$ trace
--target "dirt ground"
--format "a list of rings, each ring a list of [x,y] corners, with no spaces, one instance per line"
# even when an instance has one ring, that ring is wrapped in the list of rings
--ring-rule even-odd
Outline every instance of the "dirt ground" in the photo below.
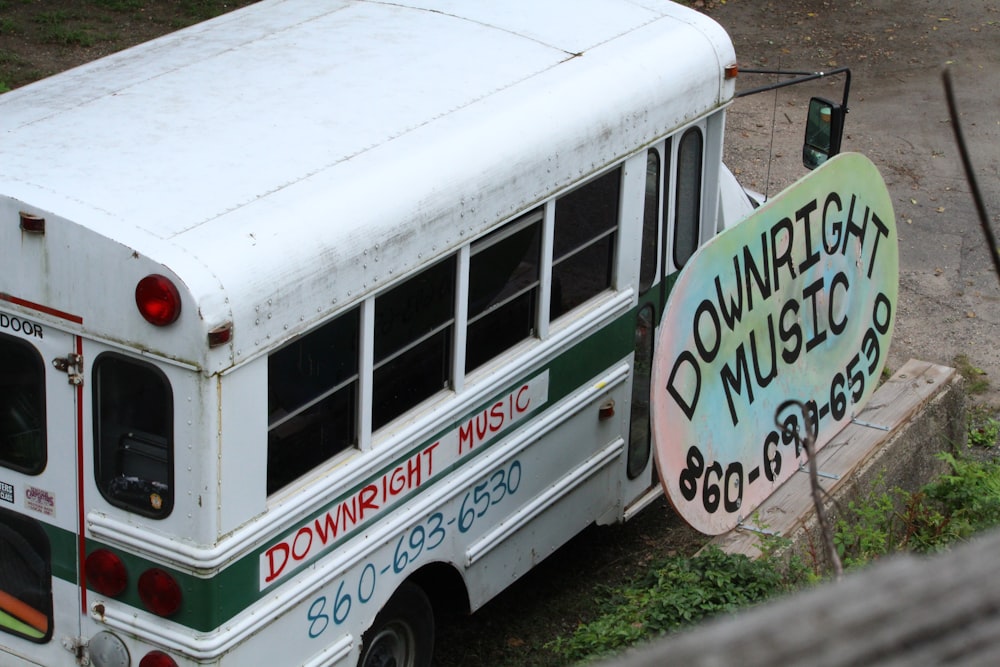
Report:
[[[976,400],[1000,405],[1000,290],[958,157],[940,78],[945,65],[953,72],[964,131],[994,228],[1000,225],[1000,8],[994,0],[704,0],[693,3],[730,30],[742,68],[821,70],[850,65],[853,73],[844,149],[866,153],[880,169],[892,195],[900,238],[900,287],[895,334],[888,365],[894,370],[911,357],[955,366],[956,356],[963,355],[991,381],[991,389]],[[702,540],[660,504],[650,508],[627,525],[588,530],[471,618],[443,619],[437,661],[438,665],[560,665],[541,645],[590,617],[595,587],[619,583],[656,557],[669,552],[691,553]],[[12,87],[249,2],[191,0],[0,0],[0,83]],[[731,107],[726,161],[747,187],[772,194],[801,177],[800,148],[806,104],[812,93],[839,98],[842,79],[740,99]],[[744,74],[741,88],[768,82]]]
[[[960,122],[994,229],[1000,225],[1000,73],[1000,7],[992,0],[781,0],[730,0],[707,11],[732,34],[741,66],[815,70],[848,65],[853,71],[844,149],[865,153],[879,167],[893,199],[900,242],[900,293],[889,366],[896,369],[910,357],[954,366],[957,355],[963,355],[991,381],[991,389],[977,399],[995,406],[1000,398],[1000,344],[1000,289],[961,165],[942,87],[942,69],[950,68],[960,111]],[[803,108],[809,94],[839,95],[839,87],[798,87],[738,100],[730,112],[727,162],[741,173],[744,185],[774,193],[798,178]]]

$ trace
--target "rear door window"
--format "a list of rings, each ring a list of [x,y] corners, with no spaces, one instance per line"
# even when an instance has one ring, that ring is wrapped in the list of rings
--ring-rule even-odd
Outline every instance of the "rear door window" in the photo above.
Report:
[[[46,467],[45,399],[45,365],[39,353],[29,343],[0,333],[0,358],[3,362],[0,366],[0,465],[26,474],[37,475]]]
[[[37,643],[46,643],[52,638],[53,616],[51,574],[51,547],[47,536],[38,522],[0,507],[0,604],[0,630],[10,633]]]

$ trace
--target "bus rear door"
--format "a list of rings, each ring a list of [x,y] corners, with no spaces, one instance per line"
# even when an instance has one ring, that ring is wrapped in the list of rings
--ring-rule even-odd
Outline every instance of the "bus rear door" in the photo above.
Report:
[[[74,656],[85,603],[79,577],[80,523],[79,484],[82,454],[82,339],[0,304],[0,650],[12,655],[0,657],[2,665],[41,664],[52,666],[77,664]]]

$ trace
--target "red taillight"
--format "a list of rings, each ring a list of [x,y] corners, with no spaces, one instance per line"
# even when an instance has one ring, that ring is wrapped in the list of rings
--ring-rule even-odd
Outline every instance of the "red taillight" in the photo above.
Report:
[[[140,661],[139,667],[177,667],[177,663],[168,655],[160,651],[152,651],[144,656]]]
[[[88,555],[85,561],[85,568],[88,586],[93,590],[103,595],[115,597],[123,592],[127,584],[127,572],[124,564],[118,556],[106,549],[98,549]]]
[[[180,586],[171,575],[162,570],[154,568],[146,571],[140,577],[138,583],[138,590],[140,598],[149,610],[158,615],[165,617],[171,616],[179,610],[182,600],[182,594]]]
[[[144,277],[136,286],[135,297],[138,310],[147,321],[157,326],[165,326],[175,321],[179,316],[181,308],[180,294],[174,284],[167,278],[161,275],[155,274]]]

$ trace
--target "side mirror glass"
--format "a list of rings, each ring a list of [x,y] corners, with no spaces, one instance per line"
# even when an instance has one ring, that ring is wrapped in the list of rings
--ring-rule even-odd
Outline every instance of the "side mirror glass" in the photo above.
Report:
[[[803,152],[803,165],[810,169],[816,168],[832,157],[840,152],[841,141],[843,132],[845,108],[841,105],[822,98],[813,97],[809,104]]]

